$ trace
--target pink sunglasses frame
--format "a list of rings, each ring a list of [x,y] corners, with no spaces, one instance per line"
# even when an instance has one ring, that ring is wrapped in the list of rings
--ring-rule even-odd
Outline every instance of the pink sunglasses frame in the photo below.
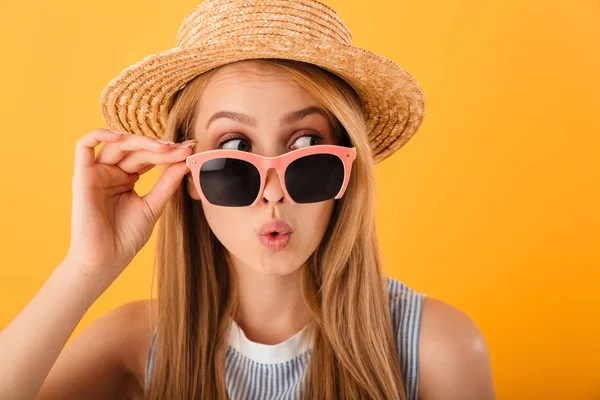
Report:
[[[356,158],[356,151],[354,147],[348,147],[333,145],[315,145],[291,151],[276,157],[264,157],[253,153],[236,150],[230,150],[218,149],[192,154],[186,158],[186,164],[190,170],[196,190],[201,197],[203,201],[212,204],[205,196],[200,185],[200,170],[202,165],[207,161],[218,158],[232,158],[242,160],[251,163],[258,169],[260,176],[260,188],[255,200],[250,206],[254,206],[262,196],[266,183],[266,178],[268,170],[272,168],[276,169],[278,174],[281,186],[287,199],[293,204],[297,204],[291,197],[288,192],[284,180],[286,168],[294,161],[305,156],[317,154],[331,154],[339,157],[343,164],[344,168],[344,179],[343,184],[335,199],[341,198],[345,192],[349,182],[353,162]]]

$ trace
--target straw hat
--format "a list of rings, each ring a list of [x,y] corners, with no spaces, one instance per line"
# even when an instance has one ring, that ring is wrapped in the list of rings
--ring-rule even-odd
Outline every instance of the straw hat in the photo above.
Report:
[[[176,38],[176,47],[144,58],[120,72],[103,90],[101,96],[101,114],[109,129],[117,129],[158,138],[163,135],[172,98],[189,81],[201,73],[225,64],[245,59],[280,58],[311,63],[336,74],[349,83],[360,96],[375,164],[386,158],[403,146],[419,127],[425,114],[425,96],[417,80],[395,63],[383,57],[353,45],[350,31],[333,9],[317,0],[208,0],[193,9],[182,22]]]

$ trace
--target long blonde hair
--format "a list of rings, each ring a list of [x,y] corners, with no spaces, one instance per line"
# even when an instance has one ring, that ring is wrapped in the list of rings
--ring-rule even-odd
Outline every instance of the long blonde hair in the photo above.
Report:
[[[406,399],[398,352],[393,332],[375,225],[375,195],[373,160],[359,98],[349,85],[337,76],[314,65],[288,60],[256,60],[264,67],[286,74],[310,93],[317,102],[330,113],[330,123],[342,142],[353,145],[357,152],[348,189],[343,198],[336,200],[332,216],[323,239],[301,272],[303,298],[311,314],[309,329],[314,341],[303,392],[305,399]],[[238,305],[235,271],[227,261],[226,250],[211,231],[199,202],[187,195],[185,179],[165,208],[158,225],[154,268],[158,271],[158,305],[157,338],[147,397],[151,400],[200,398],[204,400],[227,399],[225,359],[232,316],[237,315]],[[186,141],[191,135],[198,99],[215,69],[198,76],[181,90],[171,104],[164,139]]]

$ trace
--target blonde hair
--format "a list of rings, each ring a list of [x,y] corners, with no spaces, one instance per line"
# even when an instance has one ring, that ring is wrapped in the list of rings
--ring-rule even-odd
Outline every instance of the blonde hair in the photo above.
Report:
[[[289,60],[263,59],[254,61],[264,67],[286,74],[308,92],[330,115],[330,123],[342,142],[353,145],[357,152],[349,185],[343,198],[336,201],[331,219],[321,242],[301,272],[302,295],[311,315],[308,331],[315,338],[303,390],[304,398],[333,399],[406,399],[398,352],[393,332],[375,225],[375,193],[372,155],[359,98],[349,85],[339,77],[314,65]],[[226,260],[226,252],[209,227],[200,203],[188,196],[185,180],[165,208],[158,225],[154,268],[158,271],[158,305],[157,338],[147,397],[151,400],[170,398],[199,398],[207,400],[228,398],[225,370],[225,359],[232,316],[237,315],[238,305],[235,271]],[[171,105],[164,139],[184,142],[191,136],[198,99],[216,68],[197,77],[178,93]]]

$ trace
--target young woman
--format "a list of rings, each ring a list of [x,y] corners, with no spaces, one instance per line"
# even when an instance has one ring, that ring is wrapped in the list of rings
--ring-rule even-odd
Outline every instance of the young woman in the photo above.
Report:
[[[103,114],[109,127],[127,132],[96,129],[76,141],[71,245],[65,258],[29,305],[0,333],[0,399],[105,399],[128,398],[169,399],[396,399],[494,399],[488,352],[482,335],[469,317],[454,307],[413,290],[397,280],[384,276],[376,233],[373,164],[389,156],[417,130],[423,116],[424,98],[416,82],[395,64],[343,42],[347,31],[333,11],[317,1],[213,1],[201,4],[183,22],[176,49],[147,59],[124,71],[103,93]],[[104,315],[60,351],[85,312],[126,267],[149,238],[157,222],[156,267],[158,271],[158,299],[128,303]],[[133,188],[140,175],[160,164],[170,164],[151,191],[140,198]],[[305,37],[295,37],[293,25],[314,29]],[[338,39],[316,38],[318,31]],[[106,142],[96,155],[93,148]]]

